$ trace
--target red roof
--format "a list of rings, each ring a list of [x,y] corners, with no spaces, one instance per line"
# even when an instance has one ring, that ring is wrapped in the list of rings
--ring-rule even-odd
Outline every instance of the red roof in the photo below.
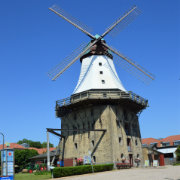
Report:
[[[158,147],[161,147],[161,143],[164,142],[169,142],[171,147],[172,146],[174,145],[174,141],[180,141],[180,135],[172,135],[174,136],[169,136],[160,140],[152,138],[146,138],[142,139],[142,144],[144,144],[151,145],[149,144],[157,142],[158,143]]]
[[[4,143],[4,148],[13,149],[26,149],[26,148],[18,144],[14,143],[9,143],[9,144],[8,148]],[[0,146],[0,150],[2,150],[3,149],[3,145],[1,144]]]
[[[163,140],[163,142],[172,142],[180,140],[180,135],[175,135],[173,136],[169,136],[161,140]]]
[[[37,154],[42,154],[47,152],[47,148],[40,148],[40,149],[32,147],[27,148],[29,149],[33,149],[37,151],[39,153]],[[54,148],[49,148],[51,152],[52,151],[56,149],[57,148],[52,147]]]
[[[158,144],[159,140],[158,139],[150,138],[145,138],[143,139],[142,140],[142,144],[145,144],[149,145],[149,144],[157,142]]]
[[[5,148],[10,149],[33,149],[37,151],[39,155],[40,154],[46,153],[47,149],[48,148],[40,148],[40,149],[32,147],[26,148],[24,146],[14,143],[9,143],[9,144],[8,148],[4,143],[4,148],[7,149]],[[49,148],[51,152],[52,151],[56,149],[57,148],[52,147],[54,148]],[[3,145],[1,143],[0,148],[1,151],[3,149]]]

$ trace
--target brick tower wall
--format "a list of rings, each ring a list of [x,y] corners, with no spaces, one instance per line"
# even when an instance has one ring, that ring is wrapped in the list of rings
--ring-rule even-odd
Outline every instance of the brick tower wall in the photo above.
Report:
[[[88,151],[92,151],[92,156],[96,164],[121,162],[123,157],[127,160],[129,160],[129,154],[131,154],[133,160],[133,164],[136,165],[134,161],[137,156],[142,160],[142,156],[141,139],[138,118],[136,114],[128,109],[123,107],[119,105],[98,105],[91,107],[86,107],[79,109],[73,110],[72,112],[61,118],[61,129],[73,129],[75,132],[71,132],[63,131],[62,134],[66,137],[64,154],[64,158],[82,158],[86,155],[88,155]],[[106,129],[105,134],[101,131],[90,131],[92,132],[83,131],[82,129],[90,130],[97,129]],[[77,129],[81,129],[80,131]]]

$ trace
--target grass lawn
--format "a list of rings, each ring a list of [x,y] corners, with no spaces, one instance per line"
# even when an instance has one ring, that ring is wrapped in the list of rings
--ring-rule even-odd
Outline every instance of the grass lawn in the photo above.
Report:
[[[37,175],[26,173],[19,173],[15,175],[15,180],[37,180],[50,179],[51,177],[51,175],[50,174],[46,175]]]

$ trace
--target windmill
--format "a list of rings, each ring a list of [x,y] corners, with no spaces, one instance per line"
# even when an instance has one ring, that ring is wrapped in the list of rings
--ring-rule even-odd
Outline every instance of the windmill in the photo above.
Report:
[[[154,76],[142,67],[135,62],[125,56],[120,52],[106,43],[104,39],[106,35],[116,33],[116,34],[126,27],[126,26],[140,14],[140,12],[137,7],[138,6],[133,6],[129,11],[119,18],[108,28],[106,30],[102,35],[93,35],[89,32],[89,28],[85,25],[84,25],[74,18],[67,13],[62,9],[56,5],[54,5],[49,9],[53,12],[80,30],[92,39],[91,40],[88,44],[82,43],[76,50],[72,52],[70,56],[66,57],[63,61],[48,73],[52,80],[55,80],[64,72],[74,63],[79,59],[81,59],[81,63],[85,57],[89,57],[93,55],[97,55],[101,56],[104,55],[104,59],[106,57],[112,59],[113,55],[116,57],[115,61],[123,67],[123,68],[143,81],[146,82],[149,80],[154,80]],[[88,74],[93,74],[88,72],[86,72],[91,64],[89,63],[90,64],[85,63],[85,65],[82,62],[82,65],[80,77],[77,87],[76,87],[74,92],[80,92],[76,90],[83,79],[84,82],[86,78],[85,76]],[[115,74],[116,79],[119,81],[117,74],[114,68],[114,64],[112,64],[109,68],[114,70],[111,70],[113,74]],[[121,89],[122,84],[119,82],[121,85],[118,85],[119,89],[126,90],[122,87]],[[111,86],[113,84],[109,84],[105,87]],[[97,68],[96,67],[95,65],[93,69]],[[105,61],[109,62],[111,61],[107,60]],[[109,81],[112,80],[113,79],[109,79]],[[92,83],[91,86],[93,87]],[[88,75],[91,76],[93,75]]]
[[[109,34],[114,34],[119,32],[138,16],[140,12],[136,6],[134,6],[127,12],[119,18],[101,35],[92,35],[87,27],[61,9],[57,5],[53,5],[50,10],[80,30],[92,39],[87,43],[83,43],[66,58],[52,70],[48,73],[52,80],[55,80],[73,64],[80,58],[81,64],[81,71],[77,85],[71,97],[56,101],[56,116],[61,118],[61,129],[47,129],[47,131],[61,137],[60,147],[62,148],[62,155],[61,159],[82,157],[91,152],[91,158],[93,158],[94,162],[101,163],[114,162],[120,159],[129,159],[130,164],[133,166],[135,157],[142,159],[142,155],[141,138],[138,118],[138,114],[148,106],[148,101],[145,99],[125,89],[120,80],[115,69],[113,58],[115,56],[115,60],[129,72],[144,81],[149,80],[154,80],[154,76],[139,65],[125,56],[117,50],[107,44],[104,38]],[[62,131],[59,135],[58,131]]]

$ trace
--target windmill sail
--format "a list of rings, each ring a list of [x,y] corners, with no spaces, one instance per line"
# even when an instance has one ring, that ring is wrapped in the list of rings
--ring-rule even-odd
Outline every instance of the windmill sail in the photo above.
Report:
[[[71,53],[71,55],[66,58],[51,71],[48,73],[49,75],[52,79],[52,80],[56,80],[60,75],[74,63],[82,56],[86,53],[87,53],[88,50],[100,40],[98,39],[94,41],[94,42],[86,44],[84,43],[79,46],[76,50]]]
[[[87,27],[87,25],[85,25],[78,20],[73,17],[69,14],[63,10],[63,9],[56,5],[53,5],[53,6],[49,8],[52,11],[56,14],[61,17],[67,21],[71,24],[75,26],[75,27],[79,29],[90,37],[90,38],[95,39],[93,35],[90,32],[92,31],[91,28]]]
[[[112,35],[114,34],[114,35],[118,33],[122,30],[136,18],[140,13],[140,12],[137,7],[138,6],[133,6],[131,9],[122,16],[119,18],[113,23],[108,27],[102,36],[103,37],[108,34],[108,33]]]
[[[70,63],[76,56],[80,54],[87,45],[87,43],[82,43],[78,48],[74,50],[71,54],[64,59],[56,66],[51,70],[48,72],[48,76],[53,80],[55,80],[57,77],[56,76]],[[62,74],[64,71],[61,73]]]
[[[133,74],[139,79],[146,82],[148,80],[146,79],[154,80],[154,76],[146,70],[136,63],[131,60],[115,49],[107,45],[103,39],[108,33],[111,34],[118,33],[137,17],[140,13],[140,12],[136,6],[132,7],[129,11],[122,16],[116,21],[100,36],[93,36],[90,32],[86,25],[84,25],[74,18],[68,14],[62,9],[55,5],[50,8],[49,9],[79,29],[87,35],[92,39],[90,43],[88,45],[84,44],[81,44],[71,55],[66,58],[58,65],[51,71],[48,73],[50,77],[54,80],[56,79],[68,68],[82,56],[89,51],[88,56],[91,55],[100,55],[104,54],[105,56],[107,50],[109,50],[114,53],[117,57],[118,63],[116,64],[120,65],[132,74]],[[109,54],[108,54],[107,56],[113,56]]]
[[[104,46],[108,47],[109,50],[113,52],[115,56],[115,60],[114,62],[118,65],[119,65],[125,70],[136,77],[138,79],[146,83],[147,84],[151,81],[149,80],[154,80],[155,78],[153,74],[149,72],[144,68],[138,64],[134,61],[125,56],[114,48],[111,47],[105,44],[102,45],[106,45]]]

